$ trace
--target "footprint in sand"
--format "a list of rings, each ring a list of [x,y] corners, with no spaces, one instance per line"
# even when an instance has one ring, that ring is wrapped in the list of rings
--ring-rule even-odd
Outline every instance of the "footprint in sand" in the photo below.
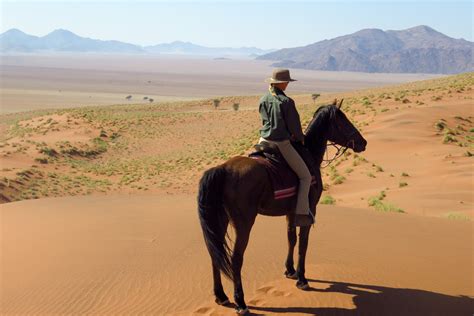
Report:
[[[200,314],[209,314],[213,312],[215,310],[211,307],[201,307],[197,309],[193,312],[195,313]]]
[[[261,303],[265,302],[264,301],[260,299],[252,299],[248,301],[248,304],[255,305],[262,305]]]
[[[268,294],[272,296],[276,296],[277,297],[282,296],[287,297],[291,295],[291,293],[278,290],[275,287],[271,286],[265,286],[258,289],[257,292]]]

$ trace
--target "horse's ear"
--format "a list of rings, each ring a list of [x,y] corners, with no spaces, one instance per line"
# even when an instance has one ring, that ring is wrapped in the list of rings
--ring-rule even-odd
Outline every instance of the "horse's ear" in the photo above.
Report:
[[[332,105],[337,105],[337,100],[338,102],[337,98],[335,98],[332,103]]]
[[[341,99],[338,105],[338,109],[340,109],[342,105],[344,99]]]

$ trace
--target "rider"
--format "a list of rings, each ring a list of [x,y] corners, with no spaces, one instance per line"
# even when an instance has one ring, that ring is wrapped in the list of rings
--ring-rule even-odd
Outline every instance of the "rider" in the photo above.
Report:
[[[289,140],[304,143],[304,136],[301,125],[300,118],[295,106],[295,102],[290,98],[286,96],[284,92],[290,82],[295,80],[291,78],[288,69],[275,69],[271,77],[265,81],[270,83],[269,90],[260,100],[259,110],[262,120],[263,126],[260,130],[260,142],[264,141],[276,145],[292,170],[296,173],[299,179],[299,185],[297,198],[295,222],[296,226],[306,226],[314,223],[314,217],[311,212],[309,206],[309,193],[311,182],[311,175],[304,161],[292,145]]]

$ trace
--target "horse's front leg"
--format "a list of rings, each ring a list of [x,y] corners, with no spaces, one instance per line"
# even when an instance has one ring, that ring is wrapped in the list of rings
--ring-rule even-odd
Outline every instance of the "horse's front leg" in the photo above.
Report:
[[[287,219],[288,223],[287,231],[288,243],[288,252],[285,264],[286,269],[285,273],[284,273],[286,277],[292,279],[296,279],[297,277],[296,270],[295,272],[294,265],[294,249],[297,241],[296,228],[291,222],[290,218]]]
[[[305,277],[305,261],[308,244],[309,234],[311,226],[304,226],[300,227],[299,238],[298,261],[297,272],[297,276],[298,280],[296,284],[297,288],[305,290],[309,288],[307,279]]]

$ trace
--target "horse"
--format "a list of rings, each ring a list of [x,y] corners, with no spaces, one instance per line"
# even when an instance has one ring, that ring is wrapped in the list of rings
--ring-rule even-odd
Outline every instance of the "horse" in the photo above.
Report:
[[[252,227],[258,214],[270,216],[287,216],[288,253],[285,264],[285,276],[297,280],[296,287],[304,290],[310,288],[305,277],[305,260],[308,244],[308,239],[311,226],[301,226],[299,232],[298,262],[296,271],[294,267],[293,254],[297,239],[295,221],[296,196],[280,200],[275,200],[271,181],[264,166],[250,157],[238,156],[230,159],[220,165],[206,170],[199,182],[198,203],[198,213],[204,238],[212,263],[215,302],[220,305],[231,305],[224,291],[221,280],[221,272],[233,282],[236,314],[246,314],[249,310],[245,302],[241,274],[244,253],[246,249]],[[349,148],[356,152],[361,152],[365,150],[367,142],[356,128],[341,110],[342,100],[338,103],[335,99],[332,104],[319,107],[306,129],[303,146],[308,150],[317,166],[315,175],[316,183],[311,187],[309,195],[310,209],[314,216],[323,189],[320,169],[328,143],[344,150]],[[230,222],[235,231],[235,244],[231,251],[227,241],[227,229]]]

